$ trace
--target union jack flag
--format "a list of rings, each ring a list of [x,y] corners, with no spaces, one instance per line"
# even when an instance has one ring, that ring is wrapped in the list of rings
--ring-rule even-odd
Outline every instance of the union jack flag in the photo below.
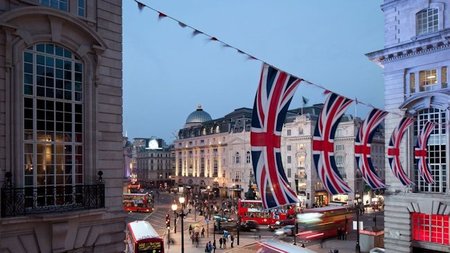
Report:
[[[267,209],[299,202],[298,201],[296,194],[290,187],[282,163],[280,150],[281,142],[281,133],[288,108],[297,87],[301,80],[286,73],[276,69],[271,66],[264,64],[262,70],[259,84],[256,95],[252,114],[251,133],[250,137],[253,168],[263,205]]]
[[[414,121],[414,119],[410,117],[404,117],[400,122],[398,126],[394,130],[391,136],[387,152],[388,158],[389,163],[394,176],[398,178],[404,186],[408,186],[414,183],[408,178],[408,177],[404,171],[401,164],[400,159],[400,145],[404,134],[408,128]]]
[[[435,123],[431,122],[426,122],[420,133],[417,137],[417,141],[415,149],[415,156],[416,164],[418,165],[418,169],[422,178],[429,184],[433,184],[434,182],[432,175],[431,175],[427,157],[427,143],[430,136],[435,126]]]
[[[351,192],[351,190],[347,183],[343,180],[336,165],[334,154],[334,138],[336,130],[340,120],[346,109],[352,102],[352,100],[336,94],[335,93],[327,92],[329,94],[327,98],[317,121],[314,133],[313,142],[313,156],[314,162],[318,175],[327,191],[332,194],[343,194]]]
[[[368,185],[373,189],[378,189],[385,188],[384,184],[376,172],[373,164],[371,160],[371,145],[372,141],[375,131],[378,126],[387,115],[388,113],[384,111],[377,109],[373,109],[362,124],[358,131],[355,142],[355,156],[358,168],[361,172],[363,178]]]

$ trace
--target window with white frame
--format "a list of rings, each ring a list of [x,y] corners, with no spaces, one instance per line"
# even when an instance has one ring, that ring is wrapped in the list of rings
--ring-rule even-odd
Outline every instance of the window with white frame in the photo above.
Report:
[[[443,66],[433,66],[425,68],[420,68],[411,69],[407,72],[406,77],[406,85],[405,89],[407,94],[411,95],[416,92],[423,92],[442,89],[448,87],[448,76],[447,65]]]
[[[438,9],[436,8],[429,8],[419,11],[416,15],[416,34],[419,35],[430,33],[438,31],[438,24],[439,18]]]
[[[336,152],[337,151],[344,150],[344,145],[342,144],[336,144],[335,147]]]
[[[418,192],[430,192],[445,193],[447,186],[447,177],[446,170],[447,172],[446,158],[448,138],[446,131],[447,120],[446,111],[433,108],[420,111],[417,115],[417,119],[414,124],[414,138],[416,139],[419,131],[420,131],[426,122],[430,121],[436,123],[436,125],[429,138],[427,145],[428,162],[430,167],[430,171],[435,183],[433,184],[428,184],[415,172],[415,179]],[[415,163],[415,170],[417,173],[417,164]]]
[[[74,196],[81,193],[77,185],[82,185],[84,180],[83,149],[83,119],[84,111],[82,98],[83,86],[83,66],[79,59],[69,50],[57,45],[49,43],[41,43],[27,48],[23,54],[23,141],[24,155],[23,162],[25,195],[25,207],[32,207],[60,205],[75,202]],[[36,186],[40,189],[36,194],[31,190]]]
[[[335,156],[335,161],[337,166],[343,166],[343,162],[344,162],[343,156]]]

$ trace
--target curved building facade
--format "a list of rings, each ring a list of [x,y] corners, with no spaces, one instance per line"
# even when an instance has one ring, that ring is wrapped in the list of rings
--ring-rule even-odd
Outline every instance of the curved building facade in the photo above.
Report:
[[[385,109],[396,114],[389,114],[385,121],[386,127],[386,144],[388,142],[392,132],[401,120],[400,115],[406,114],[415,118],[415,123],[406,133],[402,143],[400,157],[404,170],[415,184],[408,187],[403,186],[390,170],[386,169],[386,179],[387,189],[385,199],[385,244],[386,252],[450,252],[450,239],[449,235],[450,211],[449,186],[450,182],[449,161],[449,123],[450,94],[448,85],[450,61],[449,39],[450,35],[450,7],[447,1],[431,0],[427,1],[385,0],[381,7],[385,17],[385,49],[367,54],[369,59],[384,67]],[[437,123],[427,144],[427,154],[432,177],[435,182],[431,184],[426,183],[420,176],[414,160],[414,145],[419,132],[427,121]],[[385,166],[389,168],[387,161]]]

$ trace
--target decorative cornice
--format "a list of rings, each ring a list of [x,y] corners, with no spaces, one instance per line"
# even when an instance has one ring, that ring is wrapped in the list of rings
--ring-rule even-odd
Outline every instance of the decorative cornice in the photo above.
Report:
[[[396,61],[405,59],[411,57],[428,54],[444,50],[450,48],[450,29],[446,29],[436,33],[413,37],[410,42],[408,42],[388,48],[366,54],[367,57],[372,61],[382,66],[386,63],[390,63]]]

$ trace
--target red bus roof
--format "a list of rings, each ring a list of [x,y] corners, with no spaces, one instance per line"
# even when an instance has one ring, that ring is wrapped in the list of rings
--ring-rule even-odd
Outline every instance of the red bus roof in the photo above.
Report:
[[[160,238],[159,234],[156,231],[149,222],[145,221],[136,221],[128,223],[128,228],[133,237],[136,242],[144,239],[155,238]]]

